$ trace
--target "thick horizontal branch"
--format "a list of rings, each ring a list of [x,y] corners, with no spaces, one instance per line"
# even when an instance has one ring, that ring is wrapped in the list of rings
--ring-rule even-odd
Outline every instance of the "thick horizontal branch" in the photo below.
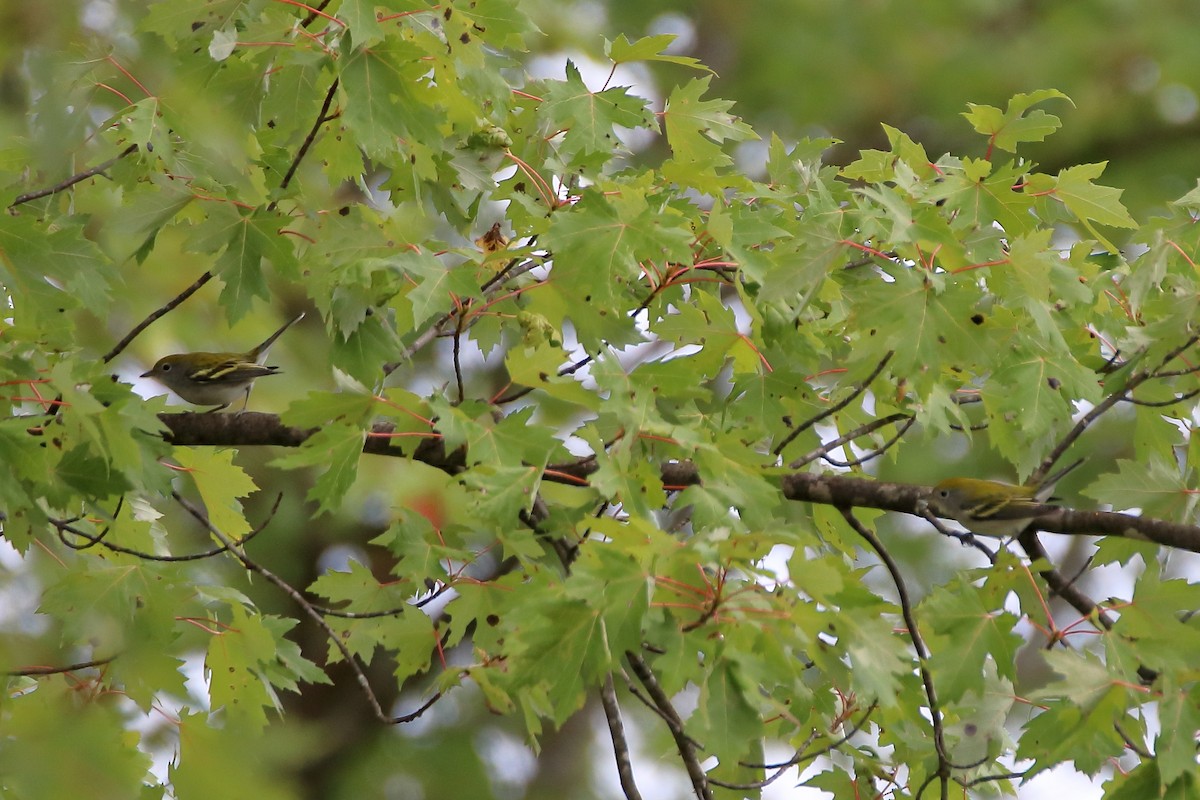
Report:
[[[298,447],[317,431],[284,425],[278,415],[259,412],[247,412],[232,414],[184,412],[158,414],[159,418],[169,429],[168,439],[172,444],[188,446],[263,446]],[[466,465],[466,453],[462,448],[446,454],[442,440],[437,435],[418,439],[393,437],[394,427],[387,422],[373,425],[364,443],[363,452],[367,454],[409,458],[449,472],[459,472]],[[582,484],[599,468],[594,459],[585,458],[566,464],[550,465],[544,480],[572,484]],[[691,461],[670,461],[661,465],[661,479],[667,488],[677,488],[700,483],[698,470]]]
[[[316,431],[286,426],[276,415],[256,412],[231,414],[183,412],[158,415],[168,427],[172,444],[202,446],[269,446],[298,447]],[[866,507],[922,516],[921,502],[928,487],[837,475],[795,473],[782,478],[783,496],[795,501],[819,503],[843,508]],[[1121,513],[1063,509],[1036,519],[1037,530],[1070,535],[1120,536],[1200,553],[1200,527]],[[468,462],[464,448],[447,453],[441,439],[434,436],[417,440],[390,437],[393,428],[387,424],[375,424],[364,442],[363,453],[410,458],[451,473],[460,472]],[[660,465],[661,480],[668,489],[700,484],[702,478],[692,461],[670,461]],[[552,465],[544,480],[576,484],[585,483],[598,467],[593,459],[584,459],[564,465]]]
[[[159,418],[171,431],[166,438],[173,444],[191,446],[265,446],[298,447],[317,431],[284,425],[277,415],[258,412],[247,412],[232,414],[185,412],[158,414]],[[364,442],[363,452],[369,454],[411,458],[449,472],[459,472],[464,465],[464,451],[460,449],[447,455],[441,439],[435,436],[416,439],[401,439],[388,435],[395,431],[389,423],[378,423],[372,427]]]
[[[869,507],[921,516],[922,512],[921,502],[928,487],[833,475],[798,473],[784,477],[782,485],[785,497],[791,500],[826,504],[841,507]],[[1070,535],[1119,536],[1200,553],[1200,527],[1175,523],[1153,518],[1112,512],[1076,510],[1065,508],[1038,518],[1035,527],[1043,531]]]

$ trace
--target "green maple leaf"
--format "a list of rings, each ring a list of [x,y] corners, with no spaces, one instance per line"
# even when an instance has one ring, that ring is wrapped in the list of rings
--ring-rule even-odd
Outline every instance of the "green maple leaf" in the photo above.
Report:
[[[277,708],[276,699],[262,678],[261,665],[275,656],[275,640],[259,615],[252,615],[239,605],[230,605],[231,615],[230,624],[218,634],[211,637],[205,661],[206,672],[209,679],[209,693],[213,708],[223,708],[231,723],[257,729],[265,727],[267,720],[264,708]]]
[[[111,290],[116,278],[113,265],[87,237],[82,223],[66,220],[51,230],[30,214],[7,218],[0,227],[0,251],[5,257],[0,263],[0,274],[19,313],[46,320],[46,325],[65,308],[72,308],[81,303],[92,309],[107,308],[111,302]]]
[[[226,203],[211,209],[206,220],[197,227],[188,241],[188,248],[196,252],[207,253],[221,251],[212,270],[225,283],[220,299],[230,323],[236,322],[252,309],[255,299],[269,300],[270,296],[263,269],[263,261],[268,261],[279,270],[292,273],[298,264],[292,245],[280,232],[285,222],[279,214],[262,209],[240,210]]]
[[[652,61],[677,64],[709,72],[715,75],[715,72],[693,57],[667,55],[662,52],[678,37],[672,34],[663,34],[644,37],[630,44],[625,34],[620,34],[614,42],[605,41],[605,53],[616,64],[640,61]]]
[[[929,282],[921,270],[899,266],[887,270],[894,280],[888,283],[871,276],[861,284],[847,286],[846,291],[854,300],[854,329],[858,332],[857,353],[864,363],[876,363],[889,351],[895,352],[889,368],[909,376],[909,381],[921,391],[938,377],[942,369],[970,372],[985,354],[990,353],[996,346],[981,326],[972,322],[979,293],[969,278],[955,278],[947,282],[941,292],[936,291],[937,281]]]
[[[586,190],[580,201],[571,208],[555,214],[543,241],[554,253],[551,286],[532,295],[530,311],[540,313],[553,323],[568,316],[575,325],[582,341],[589,346],[597,341],[590,334],[619,337],[619,341],[627,342],[637,335],[627,316],[616,310],[635,291],[640,293],[641,261],[657,263],[690,263],[693,234],[682,219],[651,202],[642,186],[613,184],[623,195],[619,204],[604,197],[606,186]]]
[[[1116,509],[1138,509],[1150,516],[1179,521],[1191,521],[1197,501],[1194,491],[1185,482],[1172,456],[1153,455],[1145,461],[1118,459],[1113,470],[1106,471],[1082,493],[1104,504],[1110,504]]]
[[[332,337],[331,358],[333,364],[368,388],[375,387],[384,377],[379,366],[393,359],[400,348],[397,336],[391,325],[381,319],[381,315],[377,314],[366,317],[352,331]]]
[[[535,690],[535,694],[544,694],[548,706],[542,710],[559,725],[583,705],[589,690],[610,663],[600,613],[582,602],[566,599],[554,599],[541,592],[541,606],[536,613],[530,613],[520,629],[514,632],[510,638],[511,651],[521,665],[521,670],[512,670],[512,679]]]
[[[214,527],[227,537],[236,538],[248,533],[251,527],[245,516],[240,500],[257,490],[257,485],[243,470],[232,462],[236,449],[218,450],[203,448],[176,447],[172,456],[191,477],[203,500],[205,510]]]
[[[930,645],[933,650],[931,668],[936,676],[939,695],[944,702],[955,702],[977,687],[989,661],[994,662],[1003,677],[1014,678],[1015,655],[1024,640],[1012,631],[1018,619],[1012,614],[994,611],[985,605],[980,594],[971,587],[955,586],[936,589],[921,605],[920,618],[925,621],[926,633],[934,632]]]
[[[968,223],[981,228],[991,228],[993,222],[998,223],[1008,235],[1014,237],[1032,230],[1038,219],[1029,213],[1035,201],[1028,193],[1016,189],[1021,183],[1026,170],[1011,163],[997,166],[984,159],[976,160],[963,158],[961,169],[947,170],[943,180],[931,197],[936,200],[944,199],[947,208],[957,213],[960,224]]]
[[[1077,165],[1060,170],[1053,193],[1060,200],[1080,219],[1118,227],[1137,228],[1137,223],[1120,202],[1123,189],[1095,185],[1093,181],[1101,176],[1108,162]]]
[[[694,723],[689,726],[689,731],[704,743],[706,750],[718,756],[722,762],[734,763],[762,736],[762,724],[760,716],[747,698],[747,689],[736,664],[719,654],[714,660],[716,665],[709,673],[701,686],[700,699]]]
[[[339,424],[324,427],[309,436],[298,450],[288,455],[275,459],[271,464],[283,468],[293,468],[316,465],[326,467],[306,494],[308,499],[317,503],[322,512],[330,513],[337,509],[356,478],[365,435],[363,431],[355,427]]]
[[[979,133],[989,136],[994,147],[1014,153],[1018,144],[1025,142],[1040,142],[1053,133],[1062,125],[1060,119],[1039,109],[1030,111],[1032,106],[1050,99],[1063,99],[1071,102],[1070,98],[1058,90],[1046,89],[1013,95],[1004,111],[989,105],[967,104],[971,110],[962,114]]]
[[[193,191],[178,181],[168,180],[160,176],[152,176],[146,187],[136,187],[144,190],[129,192],[122,208],[122,213],[108,222],[101,231],[101,245],[114,262],[120,263],[131,257],[136,257],[140,263],[153,248],[158,233],[196,197]]]
[[[445,139],[439,128],[439,117],[435,90],[429,85],[422,50],[414,44],[392,37],[374,46],[357,48],[345,62],[340,73],[341,87],[345,105],[343,115],[347,125],[368,155],[384,157],[394,154],[398,139],[407,138],[422,142],[436,142]]]
[[[562,148],[564,155],[602,153],[609,153],[619,144],[613,127],[641,128],[656,128],[656,122],[644,99],[629,94],[626,87],[614,87],[593,93],[584,83],[577,67],[568,60],[565,81],[548,83],[541,110],[552,130],[566,130]]]
[[[383,39],[385,35],[384,28],[377,22],[376,8],[384,4],[375,0],[343,0],[337,11],[337,18],[344,21],[351,39],[356,47],[370,47]]]
[[[6,746],[0,751],[0,770],[4,775],[4,794],[10,797],[37,798],[85,797],[137,797],[150,768],[151,756],[134,744],[142,742],[137,734],[129,732],[127,715],[109,704],[95,702],[81,703],[76,689],[66,682],[42,679],[34,686],[24,688],[24,693],[7,699],[3,725]],[[84,761],[73,768],[66,768],[58,759],[44,759],[44,742],[68,740],[81,737],[75,750]]]
[[[404,296],[412,307],[412,324],[416,329],[435,316],[440,314],[455,301],[468,299],[478,294],[478,281],[470,263],[449,267],[430,254],[423,252],[401,252],[389,259],[394,269],[402,273],[409,280],[416,282],[416,286]]]
[[[1161,727],[1155,741],[1154,749],[1163,784],[1169,784],[1178,779],[1189,776],[1195,781],[1197,770],[1195,736],[1200,727],[1200,691],[1195,688],[1172,687],[1163,694],[1158,704]]]
[[[993,366],[995,371],[984,384],[981,394],[988,417],[992,443],[1016,466],[1021,476],[1027,475],[1038,463],[1042,446],[1058,431],[1069,424],[1074,409],[1073,400],[1080,398],[1095,402],[1099,392],[1094,373],[1079,364],[1070,353],[1040,342],[1024,342],[1017,340]]]
[[[1181,620],[1179,615],[1188,613],[1200,604],[1200,587],[1183,580],[1162,580],[1159,575],[1156,562],[1151,562],[1136,582],[1132,600],[1121,612],[1109,635],[1122,642],[1122,648],[1140,662],[1154,669],[1185,670],[1190,668],[1193,662],[1191,656],[1200,645],[1200,631],[1195,626]]]
[[[702,100],[702,96],[709,88],[710,76],[691,80],[683,86],[674,88],[666,103],[663,114],[668,141],[675,158],[680,161],[723,166],[731,163],[730,157],[723,153],[719,145],[723,142],[757,140],[758,136],[751,127],[728,112],[734,102],[720,99]]]
[[[1112,758],[1125,751],[1125,744],[1116,725],[1126,710],[1130,694],[1094,655],[1074,652],[1047,651],[1045,657],[1058,674],[1069,676],[1034,693],[1034,699],[1052,698],[1045,703],[1047,708],[1025,725],[1017,749],[1016,757],[1033,759],[1034,763],[1023,777],[1029,778],[1063,761],[1073,761],[1082,772],[1093,774]]]

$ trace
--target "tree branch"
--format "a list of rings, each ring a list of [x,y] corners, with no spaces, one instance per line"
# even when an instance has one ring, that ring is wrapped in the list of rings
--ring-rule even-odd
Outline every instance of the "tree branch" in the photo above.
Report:
[[[29,677],[54,675],[107,665],[115,659],[116,655],[105,658],[96,659],[64,666],[43,666],[27,667],[14,670],[4,671],[4,675],[15,677]]]
[[[692,783],[694,793],[699,800],[713,800],[712,792],[705,773],[697,756],[697,748],[692,740],[686,735],[682,721],[670,700],[659,684],[652,670],[640,656],[628,650],[625,655],[634,673],[649,695],[652,701],[659,711],[675,741],[677,750],[684,764]]]
[[[204,512],[176,492],[172,492],[172,497],[216,538],[250,571],[258,574],[288,596],[325,634],[328,639],[338,650],[353,672],[376,718],[386,724],[402,724],[418,718],[443,695],[439,690],[426,702],[409,714],[392,717],[384,711],[362,668],[340,636],[301,593],[277,575],[248,557],[238,544],[215,526]]]
[[[866,391],[870,384],[883,370],[894,353],[890,350],[878,363],[872,371],[862,382],[857,385],[847,397],[800,424],[778,443],[772,451],[773,455],[780,455],[785,448],[800,434],[822,420],[831,416],[847,406]]]
[[[850,526],[870,547],[877,554],[887,571],[897,592],[904,621],[917,658],[919,672],[925,692],[929,710],[938,765],[936,776],[940,783],[941,800],[947,800],[952,763],[946,751],[942,714],[932,674],[928,667],[929,651],[920,633],[912,603],[904,580],[898,566],[876,535],[856,518],[850,509],[839,507],[839,511]]]
[[[170,431],[167,437],[173,444],[197,446],[300,446],[314,431],[284,426],[277,415],[255,412],[232,414],[184,412],[158,415]],[[924,499],[929,487],[838,475],[822,475],[798,472],[784,476],[781,481],[784,496],[789,500],[845,507],[867,507],[919,516],[926,512]],[[1036,530],[1069,535],[1117,536],[1200,553],[1200,527],[1129,514],[1063,508],[1036,519]],[[468,462],[468,454],[464,447],[447,453],[443,442],[437,433],[426,434],[413,446],[410,438],[403,439],[390,436],[394,429],[389,424],[377,424],[370,430],[363,447],[363,453],[413,459],[454,474],[463,470]],[[573,463],[556,465],[544,475],[544,480],[572,485],[584,484],[598,468],[594,459],[585,458]],[[670,461],[660,464],[660,476],[665,486],[678,487],[701,484],[701,475],[691,461]]]
[[[610,672],[600,690],[600,695],[614,749],[614,755],[621,786],[627,800],[642,800],[634,778],[629,749],[625,735],[614,683]]]
[[[139,145],[131,144],[122,152],[98,165],[75,174],[61,182],[50,187],[17,196],[8,207],[10,208],[66,190],[77,183],[104,172],[119,160],[137,151]]]
[[[181,304],[213,278],[214,274],[210,271],[205,271],[196,281],[165,304],[153,312],[137,325],[125,336],[107,353],[102,358],[103,363],[108,363],[125,349],[137,336],[154,322]]]
[[[782,478],[783,494],[791,500],[846,507],[867,507],[916,515],[923,514],[923,498],[929,488],[918,485],[894,483],[851,477],[795,473]],[[1085,511],[1064,508],[1035,519],[1034,529],[1048,532],[1072,535],[1115,536],[1144,541],[1200,553],[1200,527],[1170,522],[1153,518],[1113,512]]]

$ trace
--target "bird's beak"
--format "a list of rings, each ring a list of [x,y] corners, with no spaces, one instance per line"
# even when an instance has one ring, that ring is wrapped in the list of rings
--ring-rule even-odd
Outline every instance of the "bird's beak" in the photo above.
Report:
[[[142,373],[139,377],[144,378],[148,378],[152,377],[153,369],[151,369],[146,372]]]

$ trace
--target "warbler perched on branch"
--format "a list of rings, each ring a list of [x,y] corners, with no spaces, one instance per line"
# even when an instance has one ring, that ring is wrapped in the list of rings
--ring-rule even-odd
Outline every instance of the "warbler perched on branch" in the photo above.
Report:
[[[999,481],[968,478],[951,478],[943,480],[929,490],[924,499],[928,507],[936,516],[954,519],[975,534],[1000,538],[1016,537],[1035,519],[1061,509],[1050,496],[1056,483],[1068,473],[1084,462],[1080,459],[1035,484],[1017,485]]]
[[[287,329],[305,316],[303,312],[286,323],[259,345],[245,353],[197,352],[169,355],[159,359],[151,369],[139,376],[156,380],[187,402],[202,406],[216,406],[208,411],[219,411],[226,408],[241,396],[245,410],[254,381],[260,377],[277,374],[280,368],[264,364],[269,348]]]

